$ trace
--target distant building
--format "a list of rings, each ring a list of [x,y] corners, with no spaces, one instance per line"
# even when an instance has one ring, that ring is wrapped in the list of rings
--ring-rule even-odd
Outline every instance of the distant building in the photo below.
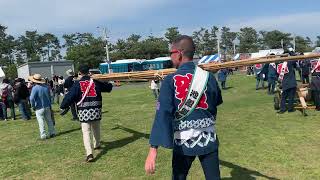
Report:
[[[66,77],[66,71],[69,69],[75,70],[74,69],[73,61],[49,61],[47,62],[30,62],[20,65],[17,70],[18,74],[18,77],[23,78],[26,80],[27,80],[30,75],[37,74],[41,74],[43,78],[44,77],[48,77],[50,80],[54,74],[55,75]]]
[[[106,73],[117,73],[126,72],[139,71],[152,70],[156,70],[170,68],[172,67],[171,61],[171,57],[160,57],[154,59],[148,60],[134,59],[130,59],[118,60],[117,61],[110,63],[101,63],[100,66],[100,70],[103,74]]]

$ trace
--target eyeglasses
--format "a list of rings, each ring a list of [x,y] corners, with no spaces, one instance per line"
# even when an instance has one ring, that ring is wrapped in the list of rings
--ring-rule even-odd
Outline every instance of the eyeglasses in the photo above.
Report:
[[[170,50],[170,55],[177,53],[181,53],[181,51],[179,50],[172,50],[171,52]]]

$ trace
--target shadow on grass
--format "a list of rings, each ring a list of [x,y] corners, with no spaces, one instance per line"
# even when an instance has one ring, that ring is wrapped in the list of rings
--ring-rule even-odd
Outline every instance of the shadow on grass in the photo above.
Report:
[[[74,132],[75,131],[77,131],[81,129],[80,127],[78,128],[72,129],[58,133],[56,136],[56,137],[59,136],[63,135]]]
[[[102,149],[100,153],[96,156],[94,161],[96,161],[99,159],[109,151],[113,149],[121,148],[122,147],[139,139],[144,138],[149,139],[149,134],[142,133],[129,128],[124,127],[120,125],[117,125],[116,127],[111,130],[113,130],[120,129],[125,131],[132,134],[130,135],[132,136],[118,140],[109,142],[105,142],[101,141]]]
[[[110,111],[103,111],[102,114],[108,113]]]
[[[221,90],[226,90],[234,88],[231,86],[229,87],[227,87]]]
[[[231,173],[231,177],[222,178],[222,180],[255,180],[257,176],[258,177],[262,177],[271,180],[280,180],[277,178],[271,177],[264,175],[259,172],[242,167],[239,166],[232,163],[226,161],[220,160],[220,165],[227,167],[231,169],[232,169],[230,175]]]

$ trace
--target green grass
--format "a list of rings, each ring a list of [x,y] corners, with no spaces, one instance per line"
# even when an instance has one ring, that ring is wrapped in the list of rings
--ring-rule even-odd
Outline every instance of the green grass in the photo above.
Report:
[[[60,134],[55,138],[44,141],[39,140],[39,132],[37,122],[33,119],[27,122],[19,121],[0,122],[0,179],[170,179],[171,173],[171,151],[160,147],[157,163],[157,173],[153,176],[146,176],[144,170],[144,163],[148,150],[148,139],[154,115],[155,103],[152,93],[147,84],[127,85],[115,90],[110,94],[104,94],[102,133],[103,149],[100,153],[96,151],[97,160],[93,163],[84,163],[84,150],[79,122],[72,122],[70,114],[63,118],[56,114],[56,129]],[[308,112],[309,116],[304,117],[298,112],[287,114],[277,115],[273,109],[273,99],[262,90],[256,92],[254,78],[241,75],[233,75],[226,84],[233,87],[223,92],[224,103],[218,109],[217,126],[220,143],[221,174],[224,179],[267,179],[271,178],[286,179],[320,179],[320,126],[319,113],[312,111]],[[189,179],[204,179],[200,163],[196,159],[189,175]]]

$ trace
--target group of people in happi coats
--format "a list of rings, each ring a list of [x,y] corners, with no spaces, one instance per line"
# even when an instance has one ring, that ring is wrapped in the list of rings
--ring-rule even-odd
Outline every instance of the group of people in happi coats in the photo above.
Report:
[[[256,77],[256,90],[264,87],[264,81],[268,81],[268,94],[274,94],[277,83],[279,87],[282,90],[280,104],[280,109],[277,113],[281,114],[287,112],[295,112],[294,105],[294,100],[296,93],[297,88],[296,71],[297,70],[299,74],[300,80],[302,84],[309,84],[311,91],[312,95],[312,99],[316,106],[316,110],[320,110],[320,64],[318,60],[302,60],[300,61],[292,61],[277,63],[262,64],[258,64],[254,65],[254,70]],[[294,48],[289,48],[289,56],[296,56],[296,54],[293,49]],[[309,77],[311,73],[312,78],[310,83]],[[301,52],[300,55],[304,55]],[[269,55],[274,55],[273,53]],[[261,83],[261,87],[259,86]]]

